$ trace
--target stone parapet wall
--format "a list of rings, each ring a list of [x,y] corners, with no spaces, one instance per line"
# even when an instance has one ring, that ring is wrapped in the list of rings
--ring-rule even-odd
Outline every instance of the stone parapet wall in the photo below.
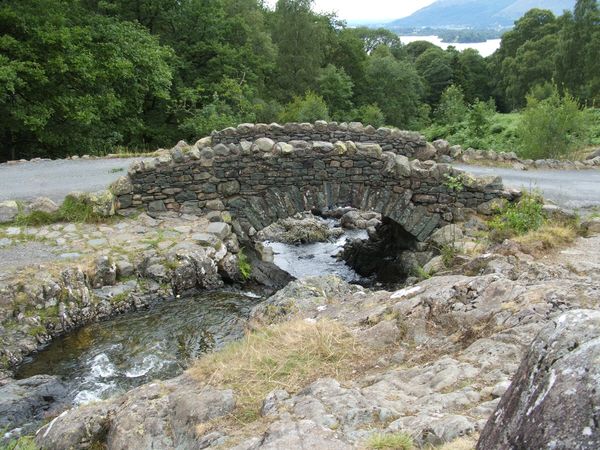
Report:
[[[378,129],[369,125],[365,126],[360,122],[344,123],[318,121],[314,124],[308,123],[289,123],[282,125],[276,123],[270,124],[241,124],[235,128],[231,127],[220,131],[214,131],[211,135],[212,145],[221,144],[237,144],[243,141],[253,142],[257,139],[265,137],[281,142],[289,143],[295,141],[321,141],[333,143],[340,141],[349,141],[365,143],[376,143],[380,145],[383,151],[389,151],[412,158],[428,146],[424,137],[418,133],[383,127]]]
[[[243,141],[238,144],[217,144],[212,147],[176,147],[167,155],[133,164],[127,177],[120,180],[112,187],[121,208],[142,207],[152,212],[169,211],[196,211],[215,208],[215,203],[220,203],[231,213],[241,230],[250,234],[278,220],[306,210],[349,206],[378,212],[397,222],[416,238],[424,240],[438,227],[451,222],[462,214],[463,208],[474,208],[500,197],[511,197],[504,190],[498,177],[474,179],[448,165],[409,160],[406,156],[384,151],[380,145],[372,143],[295,141],[291,144],[260,137],[254,142]]]

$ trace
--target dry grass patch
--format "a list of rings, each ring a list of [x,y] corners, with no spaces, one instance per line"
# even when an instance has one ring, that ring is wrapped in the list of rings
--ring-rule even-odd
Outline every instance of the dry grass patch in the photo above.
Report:
[[[474,450],[476,446],[479,436],[477,435],[470,435],[472,436],[467,436],[459,438],[453,441],[436,448],[436,450]]]
[[[237,405],[232,418],[239,424],[252,422],[260,418],[260,408],[266,395],[274,389],[284,389],[290,393],[294,393],[320,377],[333,377],[339,380],[351,379],[352,374],[366,368],[375,361],[376,356],[368,353],[356,340],[352,333],[345,327],[333,321],[322,321],[315,323],[302,320],[296,320],[257,330],[249,334],[243,340],[231,344],[221,351],[202,357],[189,371],[190,375],[203,384],[232,389],[236,392]]]
[[[552,250],[560,248],[572,243],[577,237],[577,231],[575,227],[571,225],[559,225],[546,223],[538,229],[527,233],[514,239],[520,246],[523,252],[536,255]]]

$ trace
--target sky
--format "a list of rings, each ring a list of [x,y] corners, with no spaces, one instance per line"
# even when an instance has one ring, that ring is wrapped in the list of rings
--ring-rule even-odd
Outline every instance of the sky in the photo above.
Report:
[[[314,0],[314,9],[320,12],[336,12],[339,18],[352,22],[388,22],[409,15],[418,10],[434,2],[436,0]],[[266,3],[272,6],[276,3],[276,0],[267,0]]]

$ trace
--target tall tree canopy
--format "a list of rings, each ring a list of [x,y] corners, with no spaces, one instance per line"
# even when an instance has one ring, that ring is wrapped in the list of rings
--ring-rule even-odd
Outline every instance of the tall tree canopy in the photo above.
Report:
[[[534,8],[517,21],[514,28],[503,36],[499,51],[486,59],[474,50],[441,49],[424,40],[402,45],[397,35],[385,29],[349,28],[332,15],[315,12],[312,0],[278,0],[271,9],[261,0],[2,0],[0,8],[0,159],[40,156],[62,156],[74,153],[107,153],[119,145],[132,149],[151,149],[172,144],[182,138],[194,140],[216,129],[251,121],[307,120],[319,116],[340,121],[358,120],[403,127],[420,127],[460,104],[473,111],[493,97],[501,111],[524,108],[528,92],[541,99],[552,82],[585,104],[600,105],[600,13],[596,0],[578,0],[573,12],[556,17],[549,11]]]

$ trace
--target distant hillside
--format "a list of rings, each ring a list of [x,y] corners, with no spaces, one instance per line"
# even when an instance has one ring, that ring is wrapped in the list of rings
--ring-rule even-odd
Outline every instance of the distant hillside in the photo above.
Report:
[[[410,16],[395,21],[389,24],[389,28],[416,27],[458,27],[491,28],[512,26],[514,21],[523,15],[528,10],[534,8],[550,9],[556,14],[561,14],[564,10],[573,8],[576,0],[439,0],[434,3],[416,12]]]

